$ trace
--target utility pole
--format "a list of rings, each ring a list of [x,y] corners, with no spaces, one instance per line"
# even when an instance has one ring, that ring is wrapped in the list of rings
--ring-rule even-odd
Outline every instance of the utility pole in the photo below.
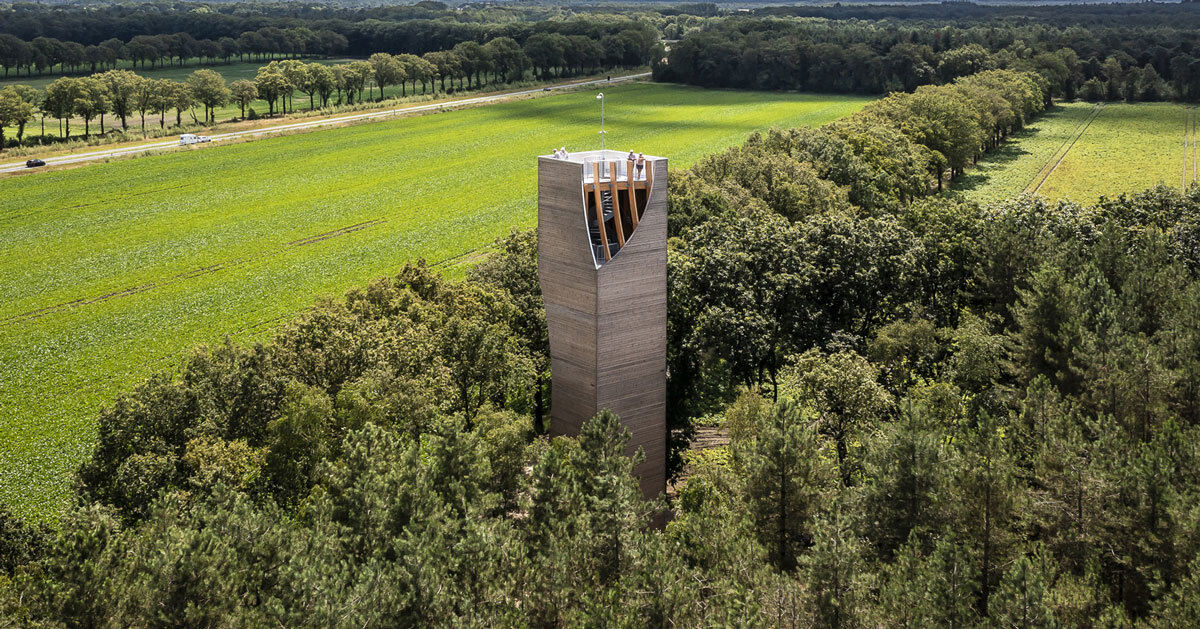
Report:
[[[602,143],[602,150],[606,149],[605,148],[605,144],[606,132],[604,128],[604,107],[605,103],[604,99],[604,95],[601,91],[597,97],[601,102],[601,128],[600,132]]]

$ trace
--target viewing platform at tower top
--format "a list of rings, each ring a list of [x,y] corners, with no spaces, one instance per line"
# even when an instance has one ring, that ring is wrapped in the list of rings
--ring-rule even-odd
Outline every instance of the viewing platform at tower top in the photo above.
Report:
[[[634,162],[635,181],[644,181],[652,163],[665,158],[641,154],[645,167],[641,173],[636,173],[636,161],[639,154],[635,152],[633,161],[629,157],[629,152],[609,150],[594,150],[572,153],[568,152],[566,158],[553,155],[542,155],[538,158],[582,165],[582,179],[585,184],[593,184],[598,170],[601,183],[612,181],[612,171],[615,163],[616,181],[629,181],[629,163]]]

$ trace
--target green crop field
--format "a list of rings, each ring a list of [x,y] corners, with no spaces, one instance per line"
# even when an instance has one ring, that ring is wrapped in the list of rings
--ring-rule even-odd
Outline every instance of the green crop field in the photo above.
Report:
[[[262,337],[271,326],[305,308],[321,295],[336,295],[420,258],[446,267],[511,230],[536,224],[536,156],[564,144],[569,150],[598,149],[596,92],[580,91],[427,116],[172,153],[69,170],[0,179],[0,429],[0,501],[22,515],[53,519],[68,499],[72,471],[90,450],[98,408],[149,374],[174,367],[197,344]],[[863,98],[705,90],[675,86],[640,84],[606,88],[608,147],[667,156],[676,170],[708,153],[744,139],[753,130],[774,126],[817,125],[853,112],[869,101]]]
[[[999,150],[985,158],[954,187],[971,197],[984,202],[1028,192],[1054,200],[1067,198],[1082,203],[1095,202],[1102,194],[1110,196],[1141,190],[1158,183],[1180,186],[1193,179],[1193,130],[1188,126],[1188,146],[1184,146],[1186,109],[1181,105],[1166,103],[1138,104],[1112,103],[1098,106],[1090,103],[1068,103],[1057,107],[1038,119]]]

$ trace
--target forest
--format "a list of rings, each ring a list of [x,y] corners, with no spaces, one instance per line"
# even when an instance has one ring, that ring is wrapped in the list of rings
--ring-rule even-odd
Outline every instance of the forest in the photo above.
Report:
[[[43,73],[57,66],[66,71],[124,60],[147,63],[202,57],[227,60],[240,55],[299,54],[345,54],[362,57],[381,52],[393,54],[420,54],[451,49],[463,42],[483,43],[499,37],[510,37],[522,44],[533,35],[587,36],[612,49],[651,37],[651,44],[657,42],[656,26],[620,12],[579,14],[540,7],[458,11],[438,2],[426,2],[411,5],[354,9],[281,3],[250,3],[210,4],[185,2],[149,5],[114,5],[78,8],[22,3],[0,7],[0,65],[9,70]]]
[[[549,396],[547,341],[536,271],[536,232],[513,232],[461,280],[446,279],[422,263],[316,305],[261,343],[210,345],[119,397],[99,417],[99,441],[76,477],[76,505],[51,527],[0,514],[0,617],[17,626],[669,626],[1193,626],[1200,617],[1200,187],[1182,193],[1161,187],[1087,206],[1020,196],[984,206],[935,192],[943,182],[1037,117],[1047,102],[1038,75],[992,70],[887,98],[821,128],[773,129],[670,176],[668,378],[676,494],[646,503],[641,497],[618,417],[602,412],[575,438],[544,438]],[[730,435],[728,447],[688,452],[689,433],[698,425],[719,426]],[[646,526],[657,513],[670,515],[664,528]]]
[[[866,21],[772,17],[732,17],[708,19],[689,30],[670,49],[669,59],[656,67],[656,79],[708,86],[863,93],[882,93],[949,81],[981,70],[1000,69],[1035,72],[1043,79],[1047,97],[1068,99],[1151,101],[1177,99],[1190,101],[1200,98],[1200,62],[1195,25],[1200,12],[1188,5],[1169,8],[1153,7],[1132,16],[1090,7],[1086,14],[1092,23],[1060,22],[1053,15],[995,18],[991,22],[959,21],[913,9],[923,19]],[[765,9],[761,13],[785,12]]]

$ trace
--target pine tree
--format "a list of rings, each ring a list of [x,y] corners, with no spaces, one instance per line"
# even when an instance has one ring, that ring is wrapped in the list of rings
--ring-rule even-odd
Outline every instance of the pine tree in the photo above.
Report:
[[[863,555],[863,544],[854,531],[839,498],[835,500],[831,510],[817,517],[813,526],[813,545],[800,560],[800,571],[810,603],[813,626],[839,629],[866,626],[866,597],[872,583],[872,576]]]
[[[990,604],[991,617],[995,626],[1016,629],[1052,629],[1057,626],[1049,602],[1049,587],[1053,578],[1052,569],[1053,557],[1042,548],[1038,548],[1031,556],[1021,555],[1005,574]]]
[[[907,540],[915,529],[932,527],[938,520],[934,502],[943,482],[942,452],[940,435],[932,428],[922,409],[909,400],[901,401],[898,420],[883,429],[883,435],[871,444],[865,466],[866,480],[862,488],[862,505],[863,529],[881,557],[886,559]]]
[[[957,445],[955,455],[949,460],[950,476],[944,498],[947,511],[946,529],[959,532],[977,567],[979,613],[988,616],[988,603],[994,584],[998,579],[1014,535],[1010,527],[1018,508],[1019,495],[1013,459],[1008,451],[1004,430],[989,413],[979,413],[975,424]]]
[[[745,501],[758,539],[768,550],[769,560],[777,569],[789,571],[795,568],[795,560],[801,550],[811,544],[811,522],[832,471],[819,454],[815,429],[811,421],[792,400],[783,399],[757,418],[758,428],[753,438],[732,444],[736,469],[742,480]]]
[[[923,616],[932,620],[926,625],[958,629],[976,626],[979,617],[972,603],[979,599],[979,586],[983,583],[977,562],[967,547],[952,537],[938,541],[927,562],[924,578],[920,580],[928,590],[927,602],[923,608]]]

